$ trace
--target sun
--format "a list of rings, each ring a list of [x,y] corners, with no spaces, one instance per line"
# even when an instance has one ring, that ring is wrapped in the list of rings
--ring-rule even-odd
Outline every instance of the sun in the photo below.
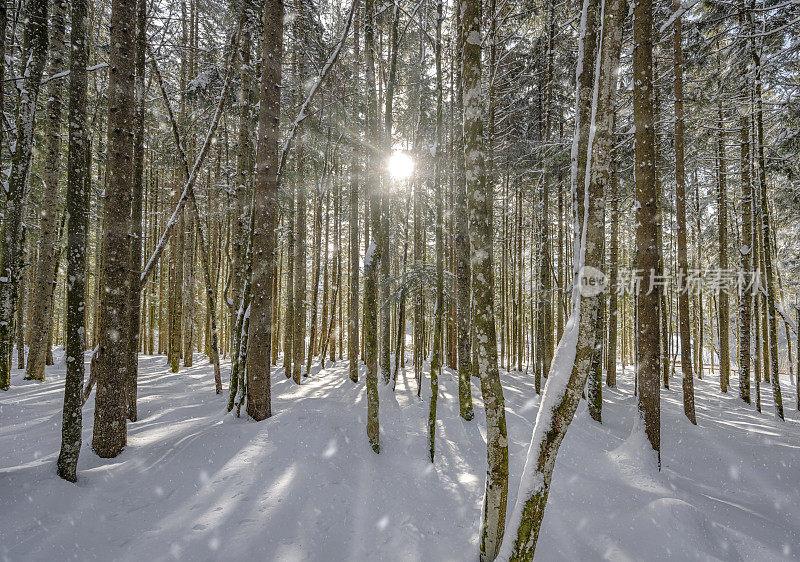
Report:
[[[394,151],[387,161],[387,168],[392,178],[399,180],[408,179],[414,171],[414,161],[407,153],[397,150],[399,151]]]

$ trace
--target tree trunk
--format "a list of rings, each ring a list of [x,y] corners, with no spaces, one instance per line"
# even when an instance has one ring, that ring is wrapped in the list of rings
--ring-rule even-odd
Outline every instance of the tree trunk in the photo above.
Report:
[[[690,329],[691,323],[689,311],[689,291],[685,283],[688,272],[686,213],[686,201],[684,151],[683,87],[682,20],[679,16],[674,22],[673,37],[673,56],[675,131],[676,223],[677,232],[678,288],[678,322],[680,341],[684,413],[692,424],[696,424],[692,367]],[[673,10],[680,10],[680,0],[673,0]]]
[[[657,241],[659,213],[659,194],[657,189],[655,173],[655,137],[653,107],[653,17],[651,0],[640,0],[634,4],[634,41],[638,48],[634,50],[633,59],[635,149],[636,223],[636,237],[637,269],[647,276],[658,270],[660,253]],[[650,290],[650,283],[644,281],[637,287],[637,334],[638,412],[648,440],[655,454],[660,468],[660,383],[661,366],[660,339],[660,290]]]
[[[717,166],[718,175],[717,182],[718,225],[719,255],[719,270],[725,272],[728,268],[727,245],[728,228],[727,211],[728,202],[727,197],[727,171],[725,149],[723,109],[720,102],[717,125],[718,129]],[[722,392],[726,392],[729,385],[730,371],[729,342],[729,302],[727,289],[722,289],[719,294],[718,328],[719,332],[720,366],[720,388]]]
[[[142,236],[142,206],[143,192],[145,113],[145,78],[147,15],[147,0],[138,0],[137,13],[137,25],[135,71],[136,120],[135,124],[133,153],[132,218],[130,248],[130,293],[129,346],[126,371],[126,413],[130,421],[137,421],[137,400],[138,354],[140,334],[140,308]]]
[[[59,223],[59,167],[61,147],[62,91],[63,80],[51,80],[47,88],[46,144],[40,217],[39,257],[36,263],[35,284],[33,288],[33,313],[30,317],[30,340],[26,379],[45,381],[45,367],[52,329],[53,295],[55,287],[57,267],[56,261]],[[63,71],[67,49],[65,38],[66,1],[55,0],[53,6],[50,29],[50,45],[49,76]]]
[[[48,2],[39,0],[27,0],[24,10],[25,21],[20,59],[25,63],[21,73],[23,80],[16,119],[16,140],[5,199],[2,251],[0,262],[0,389],[8,390],[10,383],[14,323],[18,302],[18,294],[23,256],[24,232],[24,216],[27,199],[28,185],[27,181],[33,147],[36,109],[41,80],[47,56],[48,30],[47,14]]]
[[[493,233],[492,228],[493,186],[487,184],[484,161],[481,83],[481,0],[467,0],[461,4],[464,11],[462,15],[463,28],[462,81],[464,108],[463,124],[466,179],[466,188],[469,198],[469,220],[472,264],[474,341],[477,360],[476,368],[481,381],[481,389],[486,411],[487,471],[480,545],[480,560],[489,562],[496,557],[504,533],[508,485],[508,449],[504,400],[498,368],[494,299]]]
[[[60,478],[73,482],[77,481],[77,463],[82,441],[82,391],[84,376],[85,296],[86,252],[89,210],[89,180],[90,162],[86,155],[90,150],[86,125],[87,71],[88,51],[87,46],[88,0],[71,0],[71,46],[68,119],[69,123],[68,164],[67,190],[65,210],[69,218],[67,225],[67,258],[66,333],[65,355],[66,371],[62,424],[61,447],[57,463]]]
[[[247,412],[254,420],[259,421],[271,416],[270,369],[272,318],[272,289],[276,243],[275,234],[277,223],[277,190],[278,186],[280,94],[283,36],[284,6],[282,0],[266,0],[264,8],[264,32],[262,40],[262,67],[253,209],[252,252],[252,280],[246,361],[247,399]]]
[[[99,334],[99,358],[92,449],[102,458],[116,457],[126,445],[126,406],[125,397],[127,357],[129,340],[130,276],[130,243],[132,186],[134,177],[133,162],[133,148],[135,105],[134,97],[136,0],[114,0],[112,4],[111,25],[112,34],[110,52],[107,181],[103,227],[103,244],[102,299],[100,303]]]
[[[434,177],[433,190],[435,195],[436,225],[435,243],[436,247],[436,306],[434,322],[434,335],[430,374],[431,396],[428,423],[430,461],[434,463],[436,417],[437,409],[439,378],[442,365],[442,346],[444,303],[444,288],[443,269],[444,265],[443,226],[443,190],[441,184],[441,171],[442,127],[443,123],[441,30],[443,15],[443,7],[442,0],[437,0],[436,7],[436,29],[435,52],[436,82],[436,122],[434,164]]]

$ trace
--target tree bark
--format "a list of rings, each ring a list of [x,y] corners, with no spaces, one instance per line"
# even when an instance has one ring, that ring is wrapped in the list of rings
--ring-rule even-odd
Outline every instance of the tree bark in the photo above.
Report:
[[[696,425],[691,349],[691,321],[689,311],[689,293],[685,283],[688,273],[685,172],[684,157],[683,79],[682,28],[682,21],[679,16],[674,22],[673,35],[673,81],[675,121],[674,129],[675,149],[676,207],[678,290],[679,335],[680,339],[682,380],[684,413],[691,423]],[[673,10],[680,10],[680,0],[673,0]]]
[[[504,533],[508,485],[508,449],[504,399],[498,368],[494,299],[493,234],[492,230],[493,186],[487,184],[484,155],[482,87],[481,82],[481,0],[466,0],[462,5],[463,10],[462,18],[463,26],[462,81],[464,109],[463,122],[466,186],[469,199],[469,216],[473,294],[473,323],[475,334],[476,369],[481,381],[481,389],[486,411],[487,471],[480,545],[480,560],[489,562],[496,557]]]
[[[19,60],[25,61],[21,74],[23,76],[16,118],[16,141],[12,157],[11,168],[6,195],[2,236],[2,253],[0,257],[0,389],[9,390],[14,333],[14,321],[18,304],[18,293],[22,268],[24,236],[24,216],[28,191],[28,176],[34,140],[35,117],[41,79],[47,57],[48,29],[47,14],[48,2],[40,0],[27,0],[24,10],[26,21]]]
[[[62,80],[51,80],[47,87],[46,132],[46,158],[43,171],[43,187],[41,201],[39,255],[36,265],[35,284],[33,288],[33,313],[30,317],[30,339],[26,373],[26,379],[44,381],[47,356],[50,345],[50,336],[52,328],[53,294],[55,287],[57,268],[56,260],[59,224],[59,168],[61,148],[62,92]],[[49,76],[63,72],[67,47],[65,41],[65,23],[67,6],[65,0],[54,0],[50,27],[50,47]]]
[[[651,287],[649,281],[659,269],[660,250],[658,246],[659,194],[657,189],[655,173],[655,137],[653,107],[653,17],[651,0],[638,0],[634,6],[634,42],[637,46],[633,53],[635,168],[636,230],[636,246],[637,268],[645,277],[636,290],[637,325],[638,411],[645,433],[660,466],[660,375],[661,371],[660,334],[660,292]]]
[[[378,164],[378,156],[373,153],[370,157],[370,163],[365,177],[372,234],[364,259],[364,275],[365,279],[364,298],[364,344],[367,368],[367,433],[370,444],[375,453],[379,453],[379,399],[377,387],[378,375],[378,308],[377,303],[378,289],[377,285],[378,267],[381,258],[380,235],[380,196],[377,175],[374,171]],[[365,69],[367,93],[366,97],[367,109],[367,143],[377,147],[379,142],[375,65],[375,39],[374,32],[375,10],[374,0],[365,0],[364,25],[364,46],[366,61]]]
[[[126,445],[126,414],[125,389],[129,331],[130,285],[130,249],[131,207],[133,176],[133,166],[135,47],[136,0],[114,0],[112,4],[111,25],[111,46],[109,62],[109,100],[107,178],[102,252],[103,263],[99,326],[99,358],[92,449],[102,458],[116,457]]]
[[[60,478],[73,482],[77,481],[77,463],[82,441],[82,395],[84,375],[85,300],[86,251],[89,217],[89,189],[88,181],[90,169],[88,134],[86,121],[87,75],[86,69],[88,58],[87,40],[88,0],[71,0],[71,45],[68,118],[69,124],[67,189],[65,210],[68,216],[66,251],[67,262],[66,329],[65,361],[66,365],[65,387],[62,420],[61,447],[57,463]]]
[[[272,289],[276,242],[279,147],[280,89],[283,46],[283,28],[284,6],[282,0],[266,0],[264,8],[264,32],[262,40],[262,67],[255,182],[254,187],[252,245],[252,279],[246,365],[247,389],[247,412],[254,420],[259,421],[271,416],[270,369],[272,318]]]

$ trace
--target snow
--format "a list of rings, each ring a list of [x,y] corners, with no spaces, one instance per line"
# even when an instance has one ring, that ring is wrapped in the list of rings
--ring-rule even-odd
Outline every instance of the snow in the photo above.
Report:
[[[363,364],[359,384],[349,381],[347,361],[340,361],[321,373],[317,364],[301,387],[283,377],[280,361],[272,377],[273,417],[259,424],[225,412],[226,395],[214,395],[213,367],[199,354],[194,366],[172,375],[164,357],[140,356],[139,421],[128,425],[128,447],[115,459],[98,459],[90,449],[94,397],[86,403],[78,484],[69,484],[56,476],[64,377],[63,351],[57,350],[45,384],[22,380],[24,372],[14,369],[11,389],[0,396],[0,560],[404,560],[464,561],[477,559],[485,470],[485,421],[478,383],[472,382],[477,418],[467,423],[458,416],[457,375],[446,368],[440,376],[436,463],[427,462],[428,384],[423,380],[423,398],[418,400],[412,371],[400,371],[396,393],[380,384],[381,455],[372,454],[365,433],[366,402]],[[631,369],[618,375],[618,389],[604,389],[604,425],[591,420],[582,402],[559,453],[536,556],[542,560],[793,560],[800,554],[800,426],[793,388],[784,381],[787,422],[773,420],[770,393],[763,392],[764,414],[740,402],[734,391],[722,396],[715,375],[696,381],[698,428],[688,423],[682,412],[680,384],[673,378],[673,390],[662,390],[662,470],[659,474],[646,459],[646,438],[632,429],[637,418]],[[503,371],[510,453],[509,507],[513,506],[539,400],[530,374]],[[228,377],[229,363],[223,363],[223,381]]]
[[[364,269],[371,267],[374,258],[374,254],[377,249],[376,241],[372,239],[365,253],[363,260],[363,265]]]

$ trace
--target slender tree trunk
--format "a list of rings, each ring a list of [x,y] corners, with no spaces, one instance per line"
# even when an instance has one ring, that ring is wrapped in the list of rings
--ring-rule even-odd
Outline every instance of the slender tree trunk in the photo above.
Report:
[[[504,533],[508,485],[508,450],[504,398],[498,368],[494,299],[493,232],[492,228],[493,186],[487,184],[483,146],[483,109],[481,91],[481,0],[467,0],[461,4],[464,11],[462,15],[463,28],[462,81],[464,108],[463,120],[466,185],[469,201],[469,219],[471,248],[474,315],[476,369],[481,381],[481,387],[486,412],[487,472],[480,546],[481,561],[492,561],[496,556]]]
[[[720,104],[718,115],[718,141],[717,156],[718,162],[717,166],[718,174],[717,184],[718,190],[717,195],[718,211],[719,267],[720,271],[726,271],[728,267],[727,246],[728,229],[727,210],[728,203],[727,196],[727,171],[725,150],[724,123],[722,107]],[[719,306],[718,319],[720,359],[720,387],[722,392],[726,392],[729,385],[730,372],[729,343],[729,302],[727,289],[722,289],[719,295]]]
[[[45,367],[52,329],[53,295],[55,287],[57,267],[56,261],[59,225],[59,169],[61,146],[62,94],[62,80],[51,80],[47,88],[46,131],[46,158],[43,171],[43,186],[41,204],[39,253],[33,290],[33,313],[30,317],[30,340],[26,378],[43,381],[45,376]],[[67,5],[64,0],[54,0],[50,27],[50,49],[49,72],[51,76],[63,71],[67,47],[65,41],[65,24]]]
[[[739,250],[740,260],[740,266],[744,279],[748,279],[752,274],[754,268],[753,251],[753,187],[750,175],[751,160],[750,153],[750,122],[747,116],[743,115],[740,120],[740,161],[742,196],[742,237]],[[739,396],[746,403],[751,403],[750,380],[751,340],[751,318],[752,301],[756,291],[747,291],[741,290],[739,296],[739,356],[738,360]],[[749,93],[745,93],[743,99],[737,102],[749,111],[750,107],[750,98]],[[739,24],[744,28],[745,20],[743,0],[740,4]],[[748,77],[747,69],[744,69],[744,76]]]
[[[690,329],[691,323],[689,311],[689,291],[685,283],[688,272],[688,264],[686,230],[686,201],[684,151],[683,87],[682,20],[679,16],[674,22],[673,37],[673,59],[675,127],[674,133],[675,143],[676,209],[678,275],[679,284],[678,307],[682,378],[684,412],[691,423],[696,424],[692,367]],[[673,0],[673,10],[680,10],[680,0]]]
[[[463,167],[458,167],[455,180],[455,240],[457,314],[459,398],[460,415],[467,421],[474,418],[471,393],[471,377],[472,373],[470,335],[470,241],[468,225],[468,210],[466,186]],[[454,117],[459,120],[457,129],[458,139],[454,142],[457,152],[456,159],[461,163],[464,157],[462,132],[463,94],[459,71],[457,90],[457,111]],[[463,48],[463,34],[459,33],[456,37],[458,56]]]
[[[377,155],[373,153],[370,158],[369,171],[366,175],[366,189],[372,230],[364,260],[365,293],[364,298],[364,341],[367,369],[367,433],[370,444],[375,453],[379,453],[379,400],[377,387],[378,373],[378,308],[377,304],[378,288],[377,283],[379,262],[382,258],[382,249],[380,245],[380,207],[379,176],[373,171],[379,164]],[[374,32],[375,10],[374,0],[365,0],[364,29],[366,65],[367,142],[378,147],[378,120],[375,67],[375,39]]]
[[[608,285],[610,289],[608,311],[608,349],[606,359],[606,386],[616,388],[617,352],[618,326],[620,316],[624,317],[624,301],[620,312],[618,300],[618,276],[620,261],[622,257],[619,246],[620,221],[619,198],[619,179],[617,171],[617,151],[612,148],[610,178],[610,192],[609,201],[611,205],[611,226],[609,260],[609,281]],[[621,331],[623,347],[621,353],[624,374],[625,353],[624,344],[625,335],[624,326]],[[614,135],[616,116],[612,116],[612,140],[617,139]]]
[[[434,335],[430,374],[431,396],[428,423],[430,461],[434,463],[436,417],[437,409],[439,378],[442,365],[442,341],[444,305],[444,294],[443,263],[444,259],[443,234],[443,189],[441,185],[441,163],[443,112],[441,33],[443,14],[443,7],[442,0],[436,0],[436,25],[435,56],[436,78],[436,123],[434,161],[434,181],[433,188],[435,196],[436,220],[436,233],[435,237],[436,251],[436,306],[434,322]]]
[[[295,220],[294,203],[289,204],[288,216],[286,252],[287,260],[286,304],[284,335],[284,370],[286,378],[292,378],[292,374],[294,322],[294,274],[295,244]]]
[[[307,168],[305,152],[308,141],[306,127],[301,124],[297,133],[298,138],[295,148],[296,169],[295,182],[295,240],[293,306],[294,318],[293,322],[292,365],[292,378],[296,384],[301,384],[302,369],[305,350],[306,324],[306,277],[307,195],[305,176]],[[305,1],[301,0],[297,5],[297,11],[293,26],[294,52],[296,71],[294,78],[298,101],[302,98],[304,92],[307,40],[306,36],[307,32],[306,19],[310,16],[306,12]]]
[[[33,147],[36,107],[43,72],[47,56],[48,30],[47,14],[48,2],[40,0],[27,0],[24,9],[25,23],[20,60],[25,61],[21,74],[23,78],[16,119],[16,140],[12,156],[11,168],[6,194],[2,235],[2,251],[0,262],[0,389],[5,390],[9,389],[15,316],[17,308],[24,240],[24,216],[27,199],[28,185],[27,181]]]
[[[358,382],[359,341],[359,242],[360,237],[358,216],[359,210],[358,192],[359,168],[359,147],[358,142],[354,142],[351,149],[349,192],[349,285],[348,308],[348,350],[349,374],[351,381]],[[359,32],[359,23],[355,22],[353,34],[353,66],[354,86],[353,107],[354,113],[358,115],[360,107],[359,99],[360,95],[359,81],[360,77]]]
[[[77,481],[77,463],[82,441],[82,395],[84,375],[85,297],[86,252],[89,210],[89,193],[88,184],[90,164],[87,154],[90,150],[86,120],[87,72],[88,51],[87,46],[88,0],[71,0],[71,45],[68,118],[69,126],[67,194],[65,209],[68,216],[66,254],[67,258],[66,331],[66,374],[62,424],[61,447],[57,463],[60,478],[73,482]]]
[[[135,65],[135,87],[136,115],[133,152],[132,218],[130,244],[130,309],[129,330],[130,336],[126,372],[126,408],[127,418],[131,421],[137,421],[137,399],[138,353],[140,332],[140,295],[141,283],[140,279],[142,244],[142,202],[143,192],[145,113],[145,71],[147,16],[147,0],[138,0],[137,13],[137,27]]]
[[[647,276],[658,270],[660,254],[657,239],[659,212],[659,198],[655,174],[655,137],[653,107],[653,17],[651,0],[638,0],[634,5],[634,41],[638,48],[634,50],[633,59],[635,149],[636,229],[637,268]],[[659,290],[649,290],[649,284],[645,281],[637,288],[637,341],[638,411],[646,435],[660,465],[660,377],[661,369],[659,303],[660,299]]]

